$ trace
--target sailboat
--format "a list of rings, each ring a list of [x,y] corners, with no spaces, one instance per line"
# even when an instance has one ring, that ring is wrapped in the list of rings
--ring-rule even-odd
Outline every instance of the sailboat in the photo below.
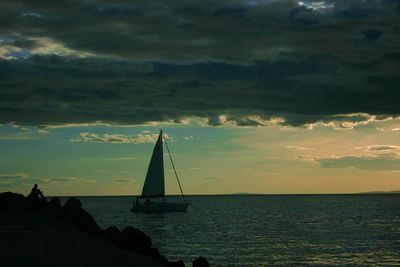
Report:
[[[148,213],[159,212],[186,212],[188,204],[185,199],[181,185],[166,141],[164,141],[180,190],[183,202],[167,202],[165,195],[164,167],[163,156],[163,132],[161,130],[154,148],[142,191],[141,195],[137,197],[133,204],[131,211],[134,212],[144,212]]]

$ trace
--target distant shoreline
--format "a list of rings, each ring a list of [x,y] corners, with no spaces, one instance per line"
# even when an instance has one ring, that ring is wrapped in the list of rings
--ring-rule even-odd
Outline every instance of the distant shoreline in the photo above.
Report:
[[[286,193],[278,194],[270,194],[248,193],[243,193],[221,194],[191,194],[185,195],[186,197],[197,196],[212,197],[235,196],[325,196],[356,195],[395,195],[400,194],[400,191],[372,191],[370,192],[346,193],[314,193],[284,194]],[[134,198],[139,195],[56,195],[47,197],[60,197],[62,198],[67,197],[130,197]],[[168,197],[181,197],[181,195],[165,195]]]

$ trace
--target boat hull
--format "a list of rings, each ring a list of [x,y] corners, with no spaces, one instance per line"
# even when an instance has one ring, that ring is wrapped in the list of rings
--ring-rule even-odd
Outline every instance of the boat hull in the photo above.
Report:
[[[134,205],[131,210],[133,212],[155,213],[178,212],[186,212],[188,204],[186,203],[179,203],[163,202],[165,203],[159,202],[152,202],[152,203],[136,205],[134,203]]]

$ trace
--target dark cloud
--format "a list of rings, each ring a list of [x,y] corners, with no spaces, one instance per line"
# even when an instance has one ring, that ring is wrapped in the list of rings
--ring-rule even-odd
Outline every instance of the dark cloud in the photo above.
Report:
[[[369,30],[365,30],[361,32],[365,35],[365,40],[368,41],[372,42],[377,41],[382,35],[384,33],[378,30],[370,29]]]
[[[303,5],[304,6],[299,6],[291,9],[289,12],[290,17],[292,18],[299,14],[303,13],[304,12],[311,12],[313,9]]]
[[[160,59],[176,61],[221,60],[225,61],[246,62],[262,59],[270,59],[274,49],[284,48],[311,54],[332,53],[344,60],[351,54],[362,56],[363,52],[349,49],[349,41],[357,39],[356,32],[366,32],[366,38],[376,38],[369,28],[379,26],[373,31],[380,31],[380,27],[386,28],[391,39],[396,35],[395,24],[398,16],[394,9],[399,5],[394,1],[363,1],[359,0],[341,1],[328,1],[323,5],[311,4],[318,1],[303,1],[310,5],[299,5],[295,0],[269,1],[261,1],[253,4],[249,1],[189,1],[174,0],[167,3],[160,1],[96,1],[91,0],[73,1],[58,1],[54,3],[47,1],[24,1],[1,1],[0,35],[21,39],[25,43],[22,47],[40,46],[33,37],[47,37],[59,42],[72,49],[89,52],[99,55],[115,56],[137,60],[155,60]]]
[[[98,120],[119,123],[138,123],[171,119],[177,121],[188,116],[208,117],[213,125],[221,124],[219,114],[227,114],[226,118],[244,126],[260,124],[247,116],[256,114],[265,119],[283,116],[291,126],[328,119],[332,115],[364,112],[379,115],[400,115],[396,99],[400,98],[398,73],[400,48],[398,1],[326,1],[307,1],[302,5],[290,0],[274,1],[167,1],[104,1],[82,0],[78,1],[1,1],[0,9],[0,123],[13,121],[23,124],[54,124],[70,122],[90,122]]]
[[[210,124],[219,125],[218,115],[227,114],[227,119],[237,121],[239,125],[248,126],[259,124],[253,120],[248,120],[246,116],[258,114],[264,118],[279,117],[285,118],[289,124],[296,125],[323,120],[330,115],[363,112],[378,114],[398,114],[397,99],[400,97],[395,76],[370,76],[368,71],[352,69],[339,73],[337,66],[319,60],[295,62],[284,60],[273,62],[257,62],[252,65],[238,65],[226,63],[198,63],[183,65],[163,63],[150,63],[140,64],[123,61],[118,62],[99,59],[69,59],[53,56],[35,56],[25,60],[1,61],[0,101],[1,123],[12,121],[25,124],[52,124],[66,122],[84,122],[100,120],[121,123],[139,123],[196,116],[210,118]],[[346,87],[349,83],[353,87]]]
[[[215,16],[225,16],[236,19],[244,17],[248,11],[248,9],[247,8],[239,7],[233,8],[235,7],[232,7],[228,8],[220,8],[214,11],[213,14]]]

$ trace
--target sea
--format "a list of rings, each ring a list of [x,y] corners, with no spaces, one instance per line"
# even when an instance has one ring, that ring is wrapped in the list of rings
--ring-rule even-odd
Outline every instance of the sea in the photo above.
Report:
[[[121,229],[129,225],[141,230],[151,237],[154,246],[170,260],[183,260],[188,267],[196,257],[203,256],[208,260],[211,266],[273,266],[400,266],[400,195],[396,194],[364,195],[229,195],[207,196],[186,196],[187,201],[191,203],[186,213],[145,214],[129,212],[135,197],[123,196],[89,197],[77,197],[82,203],[84,209],[91,213],[102,228],[116,226]],[[177,197],[168,197],[167,201],[182,201]]]

